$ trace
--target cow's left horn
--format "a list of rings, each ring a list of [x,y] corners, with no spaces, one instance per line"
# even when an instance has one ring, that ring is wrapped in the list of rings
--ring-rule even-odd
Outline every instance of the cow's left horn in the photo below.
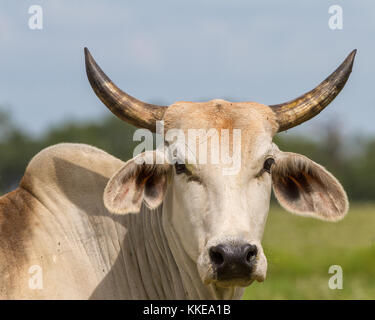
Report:
[[[291,101],[281,104],[270,106],[276,114],[279,127],[278,131],[280,132],[296,126],[310,119],[320,113],[338,94],[344,86],[348,79],[351,72],[355,56],[357,50],[353,50],[345,60],[334,72],[315,88],[307,93]]]
[[[85,54],[86,72],[90,83],[94,91],[101,101],[117,116],[121,119],[140,128],[145,128],[155,132],[156,120],[162,120],[166,107],[145,103],[127,94],[118,88],[106,75],[97,64],[86,47],[84,50]]]

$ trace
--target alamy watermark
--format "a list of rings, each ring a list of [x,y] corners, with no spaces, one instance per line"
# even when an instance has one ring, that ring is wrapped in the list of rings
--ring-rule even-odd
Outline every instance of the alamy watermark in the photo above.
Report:
[[[134,150],[133,155],[137,164],[145,163],[148,164],[161,164],[166,163],[173,164],[177,163],[192,164],[203,164],[222,165],[222,171],[223,175],[235,175],[240,171],[241,165],[241,129],[235,129],[231,130],[227,129],[217,129],[213,128],[207,129],[188,129],[186,132],[180,129],[171,129],[164,132],[164,121],[157,121],[156,126],[157,137],[156,138],[156,147],[158,152],[165,156],[154,159],[152,155],[147,153],[142,157],[136,157],[140,154],[145,151],[154,149],[154,141],[152,132],[146,129],[140,129],[136,130],[133,136],[133,141],[142,141]]]
[[[28,272],[31,276],[29,277],[28,284],[29,288],[33,290],[42,290],[43,288],[43,273],[42,268],[38,265],[33,265],[29,268]]]
[[[31,15],[28,20],[28,25],[31,30],[42,30],[43,28],[43,10],[41,6],[39,5],[33,5],[29,7],[28,12]]]
[[[332,5],[331,7],[330,5],[328,12],[331,16],[330,16],[328,21],[328,25],[331,30],[342,30],[343,28],[343,8],[339,5]]]
[[[331,267],[330,265],[328,272],[329,274],[333,274],[329,279],[328,283],[328,287],[333,290],[342,289],[343,289],[343,271],[341,266],[337,265],[332,265]]]

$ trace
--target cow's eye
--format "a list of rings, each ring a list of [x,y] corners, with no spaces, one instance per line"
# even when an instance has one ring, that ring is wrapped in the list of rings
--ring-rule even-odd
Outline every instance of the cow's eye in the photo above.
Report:
[[[175,166],[176,174],[186,173],[187,172],[187,168],[186,168],[185,164],[183,164],[175,163]]]
[[[265,160],[263,168],[264,170],[265,171],[269,173],[271,172],[271,168],[272,166],[275,162],[276,161],[272,158],[269,158]]]

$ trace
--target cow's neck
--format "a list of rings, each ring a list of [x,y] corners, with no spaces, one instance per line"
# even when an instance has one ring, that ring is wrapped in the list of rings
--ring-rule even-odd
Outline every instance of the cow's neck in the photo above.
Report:
[[[182,243],[183,239],[180,239],[171,223],[171,216],[175,207],[173,202],[174,200],[172,192],[168,192],[164,201],[162,209],[162,214],[158,217],[162,219],[162,229],[160,230],[168,244],[168,252],[165,252],[167,256],[173,258],[173,263],[169,263],[168,266],[172,275],[176,278],[178,278],[178,283],[181,283],[183,288],[183,292],[178,291],[178,294],[173,298],[196,299],[241,299],[244,290],[241,288],[234,289],[228,288],[219,288],[214,285],[210,285],[208,286],[203,283],[199,275],[196,262],[191,259],[184,249]]]
[[[119,223],[116,228],[117,232],[107,239],[109,243],[104,242],[101,252],[107,252],[116,237],[122,240],[121,251],[117,253],[115,263],[111,260],[106,264],[110,267],[110,271],[91,296],[94,299],[112,298],[133,299],[240,299],[243,293],[243,289],[228,289],[218,288],[213,285],[204,285],[198,273],[196,262],[192,260],[184,250],[181,242],[185,239],[180,239],[170,222],[174,206],[172,194],[168,193],[162,206],[154,210],[150,210],[143,205],[140,213],[116,216]],[[111,219],[107,219],[102,222],[110,224],[106,227],[107,232],[113,228],[113,223]],[[97,265],[96,258],[92,264]],[[86,249],[86,253],[94,251]],[[111,255],[105,254],[104,258]],[[95,225],[102,225],[97,223]]]

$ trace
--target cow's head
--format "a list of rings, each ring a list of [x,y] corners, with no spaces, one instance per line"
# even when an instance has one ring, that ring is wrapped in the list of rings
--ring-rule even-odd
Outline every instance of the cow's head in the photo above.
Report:
[[[115,86],[99,67],[86,49],[86,67],[89,80],[95,92],[104,104],[120,118],[134,125],[155,131],[155,121],[164,120],[165,146],[172,144],[167,133],[176,129],[188,136],[188,129],[201,129],[202,134],[212,129],[219,131],[219,145],[224,141],[220,133],[225,128],[229,133],[229,151],[240,150],[237,159],[240,166],[232,175],[224,170],[233,165],[233,158],[225,163],[211,161],[218,149],[209,149],[205,164],[198,161],[201,154],[192,151],[183,144],[175,144],[177,163],[149,164],[137,161],[139,156],[127,162],[110,180],[104,193],[104,201],[107,208],[116,213],[139,212],[142,202],[155,209],[164,201],[169,210],[164,211],[171,215],[167,220],[178,238],[182,240],[185,252],[197,263],[197,268],[204,284],[214,283],[224,287],[248,285],[254,280],[262,281],[266,276],[267,262],[261,246],[261,241],[268,212],[272,186],[279,203],[288,211],[298,214],[336,222],[345,215],[348,209],[347,197],[340,183],[324,168],[302,155],[280,151],[272,141],[275,134],[293,127],[315,116],[331,102],[344,86],[351,72],[355,51],[325,80],[313,90],[290,102],[271,106],[250,102],[234,103],[221,100],[214,100],[202,103],[178,102],[168,107],[157,106],[144,103],[128,95]],[[165,157],[165,153],[158,150],[145,152],[155,160]],[[188,152],[193,152],[191,159],[196,159],[193,163],[188,161]],[[234,140],[235,132],[239,128],[241,135]],[[205,136],[201,143],[206,139],[212,142],[213,138]]]

